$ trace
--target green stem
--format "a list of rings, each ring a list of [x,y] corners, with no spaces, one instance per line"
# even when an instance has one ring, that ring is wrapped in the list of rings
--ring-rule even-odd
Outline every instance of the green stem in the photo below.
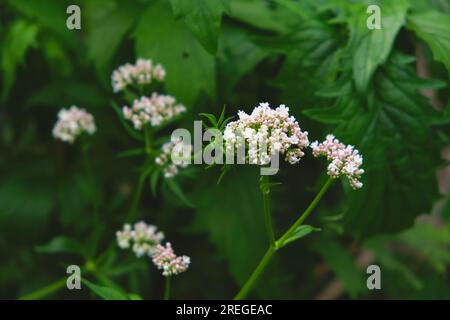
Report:
[[[268,237],[270,247],[271,246],[275,245],[275,238],[274,234],[272,221],[270,209],[270,192],[269,177],[267,176],[262,176],[260,182],[260,188],[262,193],[263,199],[263,203],[264,217],[266,230]]]
[[[43,288],[37,290],[31,293],[25,295],[21,297],[19,297],[19,300],[35,300],[43,298],[61,289],[65,286],[66,282],[66,277],[64,277],[60,279]]]
[[[170,296],[171,284],[171,277],[169,276],[167,276],[165,281],[164,299],[165,300],[169,300]]]
[[[276,241],[276,247],[282,246],[284,241],[289,238],[304,221],[311,213],[320,201],[331,185],[333,181],[333,179],[332,178],[328,178],[326,182],[322,187],[318,193],[307,208],[290,228]]]
[[[134,194],[132,200],[131,206],[127,216],[125,220],[127,222],[131,222],[136,219],[136,217],[138,210],[139,203],[141,198],[143,189],[147,175],[146,171],[141,172],[141,173],[139,177],[137,186]]]
[[[147,154],[151,154],[152,152],[152,135],[151,128],[148,127],[148,125],[145,125],[144,127],[144,131],[145,149]]]
[[[92,202],[94,217],[95,220],[98,224],[100,221],[100,215],[99,211],[100,205],[100,198],[96,183],[92,172],[92,168],[88,153],[88,146],[84,143],[82,143],[82,147],[83,161],[87,177],[91,188],[92,196]]]
[[[259,278],[267,266],[270,261],[276,250],[273,246],[270,246],[262,259],[247,281],[238,293],[234,298],[234,300],[240,300],[245,299],[253,288]]]
[[[306,209],[289,229],[276,241],[274,246],[270,245],[266,253],[260,262],[247,281],[235,297],[234,299],[237,300],[245,299],[251,291],[255,285],[257,281],[266,268],[272,257],[276,251],[283,247],[283,242],[292,235],[292,234],[304,221],[311,213],[314,208],[315,208],[331,185],[333,181],[330,177]],[[269,216],[270,218],[270,211]]]

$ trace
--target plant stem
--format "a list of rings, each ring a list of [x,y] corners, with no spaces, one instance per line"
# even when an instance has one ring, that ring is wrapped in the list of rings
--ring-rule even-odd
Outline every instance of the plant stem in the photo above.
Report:
[[[169,300],[170,296],[171,284],[171,277],[169,276],[167,276],[165,281],[164,299],[165,300]]]
[[[276,241],[276,247],[282,246],[284,241],[291,236],[294,231],[298,228],[311,213],[320,201],[333,182],[333,178],[329,178],[326,182],[322,187],[318,193],[307,208],[290,228]]]
[[[19,297],[19,300],[35,300],[43,298],[63,288],[66,283],[66,277],[64,277],[60,279],[43,288],[37,290],[31,293],[25,295],[21,297]]]
[[[136,189],[132,199],[132,202],[127,216],[125,220],[127,222],[132,222],[136,217],[140,200],[141,198],[144,185],[146,179],[147,173],[146,171],[142,171],[140,175],[138,181]]]
[[[145,148],[146,152],[148,155],[151,154],[152,150],[152,135],[151,128],[147,127],[149,126],[148,125],[144,126],[144,132]]]
[[[309,205],[306,209],[295,222],[278,240],[273,243],[276,245],[270,245],[266,253],[260,262],[247,281],[238,293],[233,299],[238,300],[245,299],[251,291],[255,285],[257,281],[266,268],[271,259],[275,252],[283,247],[283,242],[292,235],[292,234],[304,221],[310,214],[320,201],[333,182],[332,178],[329,178]]]
[[[260,180],[260,188],[262,193],[263,199],[263,205],[264,217],[266,230],[268,237],[270,247],[275,245],[275,238],[274,234],[272,221],[270,209],[270,192],[269,177],[267,176],[262,176]]]
[[[83,157],[83,161],[87,177],[91,188],[92,196],[92,202],[94,218],[95,222],[98,223],[100,222],[100,215],[99,211],[100,203],[100,199],[99,194],[92,171],[92,168],[88,152],[88,147],[85,142],[84,144],[82,141],[82,146],[81,146]]]
[[[234,300],[240,300],[245,299],[250,292],[265,269],[270,261],[276,250],[273,246],[269,246],[268,250],[267,251],[256,268],[253,272],[250,277],[238,293],[234,298]]]

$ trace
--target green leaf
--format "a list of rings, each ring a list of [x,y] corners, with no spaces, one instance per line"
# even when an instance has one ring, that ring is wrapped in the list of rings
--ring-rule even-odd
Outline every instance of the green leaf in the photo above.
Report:
[[[340,97],[336,104],[340,106],[342,120],[335,130],[336,136],[347,144],[355,145],[364,157],[363,189],[356,191],[349,191],[347,195],[348,206],[344,220],[346,231],[360,237],[367,237],[375,233],[399,231],[412,225],[416,216],[429,211],[438,194],[435,168],[440,162],[440,148],[439,141],[431,127],[430,119],[438,119],[439,115],[418,91],[422,87],[412,68],[408,65],[402,63],[402,58],[395,53],[374,77],[374,84],[369,95],[376,99],[366,105],[352,94]]]
[[[195,207],[195,206],[188,198],[177,182],[177,181],[172,178],[166,178],[164,181],[172,192],[175,194],[182,203],[189,207]]]
[[[347,250],[335,241],[324,238],[316,238],[311,246],[314,251],[318,252],[324,260],[326,264],[330,267],[344,286],[352,298],[354,298],[366,291],[365,280],[362,271],[357,269],[352,257],[347,251]]]
[[[206,50],[212,54],[215,54],[217,50],[218,37],[220,29],[222,14],[226,7],[226,0],[217,0],[213,1],[207,0],[170,0],[171,5],[175,16],[178,18],[183,17],[186,24]]]
[[[16,76],[16,71],[20,64],[22,64],[25,59],[27,51],[32,47],[36,45],[36,37],[39,30],[37,25],[24,20],[17,20],[11,24],[2,43],[1,52],[1,70],[3,74],[3,82],[1,94],[1,100],[5,101],[9,94],[10,90],[14,83]]]
[[[137,156],[144,155],[146,154],[146,152],[145,148],[139,147],[141,148],[135,148],[127,150],[124,151],[117,154],[117,158],[121,158]]]
[[[44,245],[36,246],[35,248],[36,252],[41,253],[53,254],[64,253],[71,253],[84,254],[84,249],[80,243],[72,238],[64,236],[60,236],[52,239],[51,241]]]
[[[132,27],[136,21],[141,9],[134,1],[127,2],[119,1],[104,0],[102,1],[88,1],[86,10],[83,7],[83,13],[86,12],[86,16],[91,27],[86,40],[87,44],[89,58],[93,60],[99,74],[103,76],[103,80],[109,79],[109,65],[122,40],[126,34]]]
[[[120,291],[114,288],[113,288],[102,286],[97,285],[85,279],[82,279],[83,283],[94,293],[100,297],[105,300],[128,300],[128,296]]]
[[[379,66],[385,62],[389,55],[393,46],[396,37],[401,27],[405,24],[406,14],[409,7],[409,0],[398,0],[396,1],[383,1],[378,5],[382,8],[381,19],[381,29],[368,29],[366,23],[368,16],[366,12],[366,6],[361,6],[361,12],[356,11],[357,18],[352,22],[351,29],[361,29],[365,31],[351,30],[352,33],[362,35],[361,39],[353,40],[358,42],[357,46],[353,54],[353,76],[356,88],[361,93],[366,93],[369,84],[373,74]]]
[[[425,11],[421,12],[416,12],[409,15],[407,27],[415,32],[417,36],[427,43],[431,50],[435,59],[443,63],[447,69],[450,78],[450,58],[449,54],[450,50],[450,35],[448,31],[450,28],[450,14],[436,11]],[[450,100],[449,102],[449,111],[450,109]]]
[[[232,25],[226,24],[222,27],[220,37],[218,54],[217,55],[220,81],[221,85],[219,89],[223,95],[229,94],[231,90],[242,78],[244,76],[254,69],[258,63],[268,56],[269,51],[257,45],[252,39],[253,33],[249,30]],[[239,64],[235,62],[239,60]]]
[[[212,98],[216,96],[215,69],[215,64],[214,57],[207,52],[197,41],[184,22],[175,19],[165,1],[160,1],[149,6],[142,16],[134,33],[136,40],[136,51],[139,57],[149,58],[159,63],[163,64],[167,71],[166,82],[166,87],[169,93],[175,96],[182,103],[192,107],[201,91],[205,93]]]
[[[315,231],[321,231],[321,229],[308,225],[302,225],[298,227],[297,228],[293,234],[282,243],[281,242],[280,247],[282,247],[290,243],[306,236],[311,233]]]

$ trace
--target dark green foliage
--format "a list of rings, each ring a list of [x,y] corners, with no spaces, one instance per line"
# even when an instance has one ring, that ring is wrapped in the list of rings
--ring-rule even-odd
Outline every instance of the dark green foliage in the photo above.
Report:
[[[331,132],[344,143],[353,145],[364,155],[363,189],[353,192],[345,181],[336,183],[318,207],[275,258],[251,298],[314,298],[335,277],[343,283],[345,298],[448,298],[450,197],[440,190],[435,171],[445,165],[441,151],[450,144],[450,105],[448,101],[450,65],[450,6],[444,0],[376,0],[372,1],[320,0],[76,0],[9,0],[0,2],[0,250],[0,297],[15,299],[65,278],[67,265],[78,264],[83,269],[83,292],[63,290],[52,292],[54,298],[149,299],[162,297],[163,279],[147,259],[137,259],[128,251],[120,251],[115,244],[115,232],[123,226],[141,170],[142,198],[137,207],[137,217],[162,229],[178,253],[192,256],[192,268],[173,280],[173,298],[232,298],[249,276],[268,247],[257,169],[250,166],[192,166],[174,179],[164,179],[162,172],[145,160],[144,136],[120,116],[125,99],[112,93],[110,75],[117,66],[143,57],[164,65],[168,74],[160,90],[172,95],[188,108],[183,120],[158,129],[157,147],[168,140],[172,129],[183,127],[192,130],[192,120],[203,120],[204,126],[222,129],[240,109],[249,112],[260,102],[288,105],[311,141],[322,139]],[[296,220],[324,181],[325,161],[313,159],[309,151],[297,166],[282,164],[280,173],[270,180],[280,184],[270,190],[275,235],[279,236]],[[83,170],[83,159],[79,144],[69,145],[53,140],[51,132],[58,110],[73,105],[83,108],[94,114],[99,132],[88,139],[95,181],[100,189],[100,221],[95,221],[92,199],[95,192]],[[359,250],[370,250],[382,270],[383,291],[367,291],[365,270],[354,261]],[[66,29],[67,5],[79,4],[82,16],[82,30]],[[382,30],[369,30],[366,26],[368,4],[381,6]],[[440,226],[421,222],[440,198],[443,203],[430,218]],[[431,89],[438,102],[436,107],[422,92]],[[423,63],[427,66],[426,78],[416,72]],[[316,271],[326,264],[327,274]]]

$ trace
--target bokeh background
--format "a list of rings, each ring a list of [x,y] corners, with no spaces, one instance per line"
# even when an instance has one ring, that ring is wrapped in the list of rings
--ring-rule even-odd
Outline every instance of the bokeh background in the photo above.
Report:
[[[273,262],[250,297],[281,299],[450,299],[449,265],[450,261],[449,138],[450,108],[448,102],[450,55],[450,2],[443,0],[350,1],[328,0],[126,0],[0,0],[0,298],[15,299],[45,287],[49,291],[35,298],[78,299],[99,299],[86,287],[79,291],[47,287],[65,277],[67,265],[81,265],[83,277],[100,286],[138,294],[145,299],[162,298],[163,279],[148,259],[137,259],[131,253],[117,249],[101,254],[115,239],[115,231],[120,228],[129,207],[142,159],[117,157],[119,153],[139,145],[125,132],[111,103],[118,100],[110,85],[111,72],[118,66],[142,56],[164,65],[168,73],[164,89],[188,107],[183,121],[164,130],[168,135],[176,126],[191,129],[202,111],[218,115],[225,104],[229,117],[239,110],[251,111],[258,103],[287,104],[303,129],[309,131],[311,140],[321,140],[331,131],[344,142],[355,145],[364,156],[364,189],[352,192],[346,183],[336,183],[308,222],[323,229],[283,249]],[[192,166],[175,178],[179,189],[171,188],[162,180],[154,193],[147,182],[139,209],[139,218],[162,228],[179,253],[191,256],[191,269],[173,280],[173,299],[231,299],[249,275],[267,248],[256,167],[234,166],[217,185],[221,167]],[[296,166],[283,165],[278,175],[270,179],[283,184],[272,189],[272,209],[276,232],[283,232],[312,199],[323,181],[326,163],[307,156]],[[55,141],[51,133],[59,109],[73,105],[84,108],[95,115],[98,131],[90,140],[94,174],[102,193],[101,223],[94,223],[90,202],[92,192],[83,170],[80,147]],[[381,266],[382,290],[366,289],[366,267],[372,263]],[[81,9],[81,30],[66,29],[66,7],[76,3]],[[368,4],[380,5],[382,30],[369,30],[366,26]],[[80,245],[88,251],[87,259],[76,249]]]

